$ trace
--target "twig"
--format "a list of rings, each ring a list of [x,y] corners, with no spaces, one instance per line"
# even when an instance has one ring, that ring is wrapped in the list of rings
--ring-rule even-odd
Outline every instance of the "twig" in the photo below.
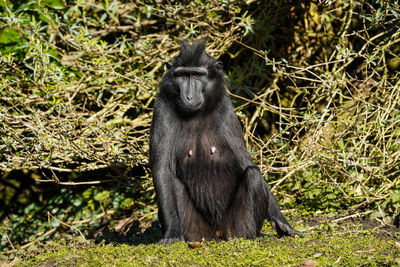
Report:
[[[345,220],[356,217],[360,217],[364,216],[373,212],[371,209],[370,211],[368,211],[352,214],[351,215],[340,218],[333,220],[331,221],[333,222],[337,222]]]
[[[65,226],[75,230],[78,231],[81,236],[85,241],[86,239],[82,232],[76,227],[63,222],[55,217],[48,211],[47,212],[48,216],[50,216],[61,224]],[[51,224],[50,225],[51,227]]]
[[[15,248],[9,237],[7,233],[5,233],[6,238],[8,243],[9,243],[12,248],[12,250],[15,250]]]
[[[74,186],[81,185],[89,185],[100,184],[110,182],[116,181],[114,180],[107,180],[95,181],[77,182],[56,182],[52,180],[43,180],[39,179],[34,181],[41,182],[45,183],[52,182],[62,185]]]
[[[40,239],[49,235],[56,231],[57,228],[52,228],[54,229],[51,229],[44,234],[37,238],[35,240],[25,244],[15,249],[9,250],[3,253],[7,254],[11,254],[18,251],[26,248],[37,242],[39,242]]]

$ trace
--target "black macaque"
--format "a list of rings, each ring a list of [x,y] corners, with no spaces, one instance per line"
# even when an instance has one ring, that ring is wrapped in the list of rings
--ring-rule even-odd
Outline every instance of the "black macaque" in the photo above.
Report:
[[[150,139],[150,159],[159,209],[159,219],[163,233],[161,244],[168,244],[178,241],[193,241],[242,237],[250,238],[258,235],[266,217],[280,235],[302,235],[287,222],[259,169],[252,161],[245,145],[241,127],[226,91],[226,79],[222,70],[222,62],[217,61],[205,52],[205,40],[192,44],[182,41],[180,55],[167,65],[168,70],[160,83],[160,90],[155,100]]]

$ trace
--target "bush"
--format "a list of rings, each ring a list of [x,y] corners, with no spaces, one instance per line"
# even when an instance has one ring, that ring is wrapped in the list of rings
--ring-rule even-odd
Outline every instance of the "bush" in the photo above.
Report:
[[[400,30],[398,24],[400,13],[398,1],[293,1],[185,1],[181,3],[100,1],[96,2],[84,0],[73,3],[58,0],[32,1],[1,1],[0,70],[0,122],[0,168],[3,173],[24,169],[39,175],[44,170],[50,172],[49,179],[61,184],[79,179],[85,183],[84,171],[111,169],[106,175],[119,182],[149,179],[148,164],[148,135],[151,118],[151,108],[159,79],[164,71],[164,63],[177,55],[180,40],[208,37],[208,52],[223,61],[231,81],[230,92],[238,115],[242,120],[249,149],[274,190],[288,207],[328,211],[344,209],[385,219],[399,213],[400,130]],[[6,183],[4,174],[0,184],[7,193],[0,200],[5,207],[26,190],[10,189],[21,185]],[[1,217],[6,225],[14,224],[13,215],[4,213]],[[38,206],[48,203],[45,199],[34,203]],[[134,174],[136,168],[144,169],[144,173]]]

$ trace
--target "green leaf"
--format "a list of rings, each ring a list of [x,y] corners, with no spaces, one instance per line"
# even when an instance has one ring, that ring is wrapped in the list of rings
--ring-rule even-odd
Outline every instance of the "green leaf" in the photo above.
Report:
[[[65,8],[62,1],[58,0],[43,0],[40,2],[47,6],[55,9],[61,9]]]
[[[51,227],[53,228],[57,228],[60,224],[61,223],[57,220],[53,220],[55,219],[51,220]]]
[[[390,199],[395,203],[396,202],[400,202],[400,192],[396,191],[391,191],[390,195]]]
[[[374,211],[374,212],[370,214],[370,218],[373,219],[378,218],[382,218],[382,213],[379,211]]]
[[[338,140],[338,144],[341,150],[343,151],[345,147],[344,143],[341,139],[339,142]]]
[[[72,204],[76,207],[80,206],[82,204],[82,200],[79,198],[77,198],[73,200]]]
[[[110,194],[110,192],[108,191],[104,191],[102,192],[101,192],[95,195],[94,198],[97,201],[102,202],[108,198],[109,198]]]
[[[21,41],[19,33],[14,29],[10,27],[6,27],[0,34],[0,43],[6,44],[15,43],[20,43]]]

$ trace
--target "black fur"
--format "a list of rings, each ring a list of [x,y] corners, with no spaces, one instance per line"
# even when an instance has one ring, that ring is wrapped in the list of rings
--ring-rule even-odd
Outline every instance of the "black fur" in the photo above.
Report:
[[[259,235],[264,219],[268,218],[276,229],[279,235],[290,235],[301,234],[290,226],[281,212],[278,205],[261,173],[246,150],[241,127],[225,89],[226,83],[222,69],[222,64],[205,53],[205,41],[192,45],[182,42],[180,55],[174,60],[164,77],[160,85],[161,90],[156,97],[150,139],[151,164],[159,208],[159,218],[164,236],[160,242],[166,244],[181,240],[194,241],[204,239],[226,239],[236,237],[253,237]],[[192,73],[193,67],[206,68],[208,74],[199,77]],[[177,67],[188,71],[185,77],[177,77],[174,71]],[[191,103],[197,103],[194,108]]]

